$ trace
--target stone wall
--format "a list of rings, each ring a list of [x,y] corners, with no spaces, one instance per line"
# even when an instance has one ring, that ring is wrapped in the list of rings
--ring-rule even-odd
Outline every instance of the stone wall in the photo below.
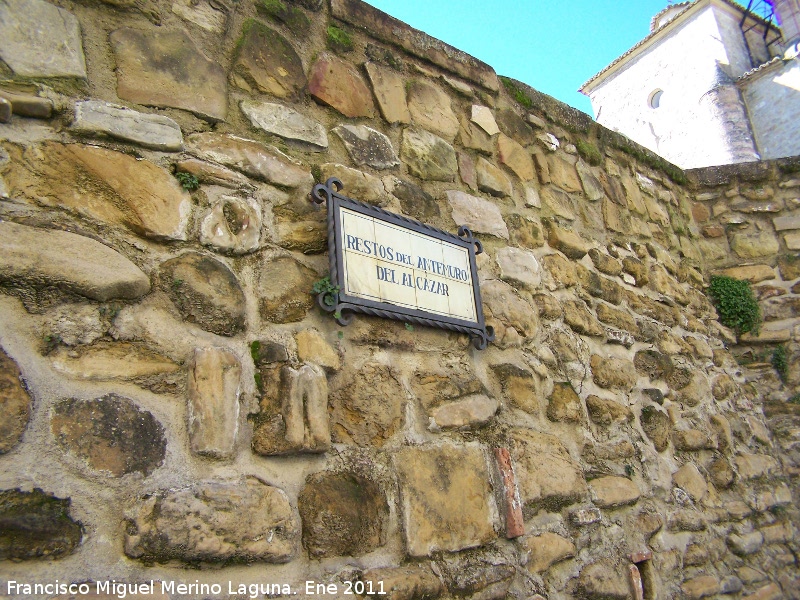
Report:
[[[715,202],[671,164],[515,80],[499,80],[490,67],[355,0],[305,1],[106,0],[0,3],[0,320],[0,595],[69,598],[68,590],[38,594],[9,584],[81,583],[107,594],[109,582],[148,585],[138,595],[175,598],[307,596],[306,581],[333,585],[330,595],[347,598],[347,589],[387,593],[388,599],[610,598],[797,597],[797,426],[787,387],[760,372],[753,383],[728,349],[736,342],[703,293],[710,265],[696,207]],[[486,317],[498,336],[488,349],[478,352],[463,335],[360,316],[344,328],[316,306],[310,289],[328,271],[326,213],[309,201],[312,184],[335,175],[345,183],[343,193],[451,231],[468,224],[484,244],[478,263]],[[784,412],[766,422],[764,398]]]

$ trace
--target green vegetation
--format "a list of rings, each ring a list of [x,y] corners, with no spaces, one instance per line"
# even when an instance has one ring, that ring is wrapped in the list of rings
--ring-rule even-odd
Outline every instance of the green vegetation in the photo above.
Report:
[[[783,345],[778,345],[772,353],[771,363],[780,377],[782,381],[786,381],[786,377],[788,372],[788,358],[785,346]]]
[[[787,400],[788,403],[795,404],[800,404],[800,394],[795,394]]]
[[[761,320],[760,309],[749,282],[725,276],[712,276],[710,284],[707,292],[717,310],[721,323],[735,331],[737,335],[750,332],[757,335]]]
[[[589,141],[579,138],[575,144],[578,152],[590,165],[599,166],[602,162],[603,156],[599,149]]]
[[[261,347],[260,341],[255,340],[249,345],[251,357],[256,364],[258,363],[260,351],[260,345]]]
[[[528,109],[532,108],[533,104],[532,100],[528,96],[514,81],[506,77],[500,76],[499,78],[508,92],[519,104]]]
[[[194,191],[199,188],[200,183],[198,179],[195,175],[185,172],[180,171],[175,173],[176,178],[184,189],[190,192]]]
[[[318,165],[313,165],[311,168],[311,172],[314,179],[317,183],[323,183],[322,174],[322,168]]]
[[[323,303],[327,306],[334,306],[336,302],[336,296],[340,290],[339,286],[333,285],[329,276],[325,276],[325,277],[315,282],[312,288],[312,293],[316,295],[324,294]]]
[[[352,51],[354,47],[354,43],[350,35],[342,29],[333,25],[329,25],[327,29],[327,45],[332,50],[340,52],[348,52]]]
[[[310,26],[310,21],[303,11],[294,6],[288,5],[280,0],[261,0],[255,5],[259,11],[267,16],[286,25],[294,34],[300,35],[307,31]]]
[[[674,183],[681,185],[685,185],[688,181],[683,171],[652,152],[646,151],[622,135],[617,134],[611,136],[609,141],[611,146],[625,153],[643,163],[666,174]]]

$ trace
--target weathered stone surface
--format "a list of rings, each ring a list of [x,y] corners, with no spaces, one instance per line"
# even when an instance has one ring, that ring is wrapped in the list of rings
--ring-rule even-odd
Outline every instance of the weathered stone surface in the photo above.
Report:
[[[732,552],[740,556],[744,556],[752,554],[758,551],[763,546],[764,540],[762,533],[759,531],[754,531],[749,533],[738,535],[734,533],[730,534],[727,538],[727,543]]]
[[[338,163],[325,163],[320,168],[322,179],[326,180],[331,177],[337,177],[343,184],[343,193],[358,200],[383,206],[392,199],[387,191],[383,181],[377,177],[369,173],[350,168]]]
[[[514,364],[506,363],[505,364],[493,365],[492,368],[500,380],[505,394],[514,405],[529,413],[539,415],[540,391],[533,373]]]
[[[592,563],[582,569],[578,581],[579,588],[586,598],[594,598],[606,600],[627,600],[630,596],[629,586],[626,578],[615,565],[609,562],[602,561]]]
[[[550,508],[572,504],[586,495],[587,487],[580,467],[572,458],[558,437],[525,429],[516,429],[511,432],[511,454],[514,460],[520,496],[526,512],[531,511],[541,505]]]
[[[730,245],[732,250],[740,257],[744,259],[750,259],[774,255],[779,251],[779,244],[774,234],[767,232],[761,232],[756,234],[745,234],[743,233],[730,235]]]
[[[58,498],[35,487],[31,493],[17,489],[1,490],[0,495],[0,560],[26,560],[43,557],[58,558],[72,553],[81,542],[83,530],[82,525],[71,517],[69,509],[71,500]]]
[[[241,366],[238,359],[232,352],[219,348],[197,348],[190,369],[188,388],[188,427],[191,450],[197,454],[219,458],[229,458],[233,455],[238,429]]]
[[[639,350],[634,357],[634,365],[636,370],[639,374],[648,376],[651,380],[662,379],[672,372],[673,368],[672,362],[668,356],[653,350]]]
[[[341,364],[341,360],[338,353],[324,338],[316,329],[304,329],[296,334],[295,338],[297,345],[297,351],[299,360],[316,364],[329,369],[338,370]]]
[[[479,190],[488,193],[493,196],[498,197],[511,196],[513,192],[511,183],[507,176],[497,167],[483,157],[479,157],[476,164],[477,183]]]
[[[12,116],[12,106],[10,102],[6,98],[0,97],[0,123],[10,123]]]
[[[54,369],[70,377],[91,380],[134,380],[162,374],[173,373],[179,370],[180,366],[167,357],[141,346],[126,342],[107,342],[101,341],[90,346],[80,346],[76,348],[60,348],[49,354]]]
[[[635,367],[632,362],[625,359],[611,358],[603,358],[601,355],[593,354],[590,363],[594,382],[604,388],[617,388],[629,393],[635,385],[638,378]]]
[[[542,263],[551,275],[553,280],[559,284],[557,287],[572,287],[578,283],[577,271],[575,263],[567,259],[560,254],[550,254],[541,258]]]
[[[783,254],[778,257],[778,268],[783,279],[787,281],[797,279],[800,275],[800,254],[794,253],[787,254]]]
[[[200,226],[200,243],[234,254],[244,254],[258,249],[261,237],[262,209],[258,202],[252,198],[246,199],[233,196],[220,196],[202,220]]]
[[[104,301],[116,298],[136,299],[150,291],[150,279],[135,265],[126,258],[112,249],[89,238],[62,231],[44,230],[8,222],[0,222],[0,281],[25,283],[32,286],[48,285],[79,294],[95,300]]]
[[[574,423],[582,421],[583,413],[580,399],[570,383],[566,382],[564,383],[556,382],[553,387],[553,391],[549,399],[547,414],[548,418],[552,421],[572,422]]]
[[[588,246],[581,237],[572,231],[558,227],[557,225],[552,224],[549,228],[548,242],[550,246],[562,252],[569,258],[574,260],[578,260],[584,256],[588,251]]]
[[[776,279],[776,274],[773,267],[763,265],[750,265],[735,267],[723,270],[721,274],[732,278],[750,281],[753,284],[768,280]]]
[[[364,572],[361,578],[367,586],[371,585],[373,590],[378,590],[381,584],[387,600],[435,600],[443,593],[444,588],[438,577],[434,574],[430,567],[425,565],[409,565],[404,567],[371,569]]]
[[[125,555],[150,562],[176,560],[193,563],[250,562],[284,563],[295,557],[299,547],[300,525],[283,490],[266,484],[253,475],[238,481],[206,481],[186,488],[160,490],[143,498],[127,521],[124,544]]]
[[[564,322],[568,325],[575,331],[580,334],[592,336],[604,336],[604,329],[582,301],[576,300],[563,301],[564,317]]]
[[[579,177],[583,185],[584,193],[590,201],[596,201],[602,199],[605,195],[603,186],[596,176],[591,167],[581,160],[579,160],[576,167]]]
[[[795,215],[789,215],[773,218],[772,220],[776,231],[795,230],[800,229],[800,215],[793,214]]]
[[[671,436],[672,428],[669,416],[653,406],[647,406],[642,409],[640,420],[643,430],[648,437],[654,444],[656,451],[663,452],[668,446]]]
[[[347,381],[335,391],[331,393],[331,428],[334,442],[352,444],[360,446],[383,446],[401,427],[403,418],[406,393],[390,367],[376,363],[366,363],[357,373],[352,373]]]
[[[473,191],[477,191],[477,175],[473,156],[465,152],[458,152],[457,154],[458,168],[460,177],[464,184]]]
[[[568,558],[574,557],[576,553],[576,546],[572,541],[557,534],[553,533],[542,533],[544,534],[529,537],[525,539],[523,546],[529,554],[529,558],[527,568],[531,573],[540,573],[545,571],[555,564]]]
[[[561,158],[556,154],[551,154],[548,158],[550,178],[552,183],[566,192],[570,193],[582,191],[582,185],[575,167],[569,162]]]
[[[482,394],[477,394],[443,404],[429,411],[430,419],[429,429],[433,430],[444,429],[452,429],[478,427],[487,423],[493,418],[499,407],[499,402]]]
[[[180,127],[176,122],[167,117],[138,112],[125,107],[100,101],[85,101],[76,103],[74,117],[71,130],[78,134],[94,136],[99,135],[136,143],[141,146],[164,151],[180,151],[183,146],[183,139]]]
[[[227,13],[218,5],[214,4],[209,0],[173,0],[171,8],[173,13],[207,31],[223,35],[227,19]]]
[[[163,427],[150,412],[141,410],[129,399],[112,394],[93,400],[67,399],[59,401],[55,406],[50,419],[51,430],[59,446],[71,455],[84,462],[93,470],[106,473],[114,477],[118,477],[137,472],[147,476],[163,463],[166,453],[166,441]]]
[[[406,181],[395,178],[389,178],[390,183],[387,184],[385,179],[386,189],[393,195],[400,200],[400,204],[403,213],[424,222],[429,221],[434,217],[438,217],[441,213],[439,206],[434,197],[418,186]]]
[[[733,484],[735,476],[733,469],[729,461],[725,458],[721,457],[713,461],[708,465],[707,470],[712,484],[719,489],[727,489]]]
[[[8,452],[19,442],[27,426],[30,416],[32,400],[22,381],[20,371],[14,360],[0,346],[0,454]]]
[[[576,526],[584,526],[596,523],[602,520],[602,513],[598,508],[591,506],[587,507],[574,509],[570,511],[570,522]]]
[[[586,399],[586,405],[589,416],[593,422],[599,425],[608,426],[617,423],[624,423],[633,420],[633,414],[628,407],[609,399],[601,398],[595,395],[589,395]]]
[[[328,412],[328,390],[327,379],[322,368],[314,364],[304,364],[298,369],[286,365],[279,369],[262,369],[260,373],[264,395],[261,400],[262,412],[254,417],[252,447],[254,452],[263,455],[282,455],[300,452],[318,453],[327,451],[331,444],[331,437]]]
[[[31,0],[24,3],[16,2],[4,2],[0,7],[0,57],[12,70],[16,75],[24,77],[75,77],[83,79],[87,77],[79,23],[76,17],[71,13],[42,0]]]
[[[628,312],[616,309],[609,306],[604,303],[598,302],[595,307],[598,319],[604,323],[609,324],[615,327],[635,335],[640,334],[640,329],[633,318]],[[590,287],[589,292],[593,291]]]
[[[268,93],[279,98],[296,98],[304,88],[307,82],[302,62],[292,45],[282,35],[253,19],[246,21],[233,65],[233,73],[241,79],[232,78],[241,87],[248,91],[255,90]]]
[[[734,458],[734,460],[739,477],[743,479],[754,479],[774,474],[780,470],[777,461],[769,455],[742,453]]]
[[[531,128],[526,121],[510,108],[502,109],[496,111],[496,120],[500,130],[505,134],[523,146],[530,146],[536,139]]]
[[[539,327],[538,313],[527,303],[515,295],[513,288],[507,284],[498,280],[490,280],[483,283],[481,292],[488,318],[493,318],[503,326],[509,328],[513,328],[521,335],[528,337],[534,337]]]
[[[458,446],[444,444],[402,448],[395,456],[395,465],[400,485],[404,533],[407,553],[411,556],[425,556],[437,551],[456,551],[482,545],[494,539],[494,516],[495,511],[486,460],[480,448],[476,446]]]
[[[700,501],[704,499],[708,492],[708,485],[696,466],[692,463],[686,463],[672,475],[674,484],[686,491],[693,500]]]
[[[477,105],[472,105],[471,110],[471,121],[480,127],[490,136],[492,136],[500,132],[493,113],[491,109],[485,106]]]
[[[390,123],[400,123],[407,124],[412,122],[406,98],[405,80],[399,74],[392,70],[381,66],[373,62],[368,62],[365,66],[369,78],[383,118]]]
[[[531,181],[535,175],[533,162],[531,156],[525,148],[515,141],[504,134],[500,134],[497,141],[498,153],[498,157],[500,162],[510,168],[518,177],[524,181]]]
[[[347,117],[372,117],[374,112],[372,94],[361,76],[352,65],[328,53],[322,53],[311,67],[308,84],[308,92],[314,99],[323,104],[330,106]]]
[[[401,156],[412,174],[425,180],[444,181],[453,181],[458,169],[456,154],[452,146],[440,137],[426,131],[408,128],[403,131],[401,150]]]
[[[359,165],[367,165],[377,169],[386,169],[399,165],[399,160],[387,136],[373,129],[363,125],[342,124],[332,129],[341,139],[354,162]]]
[[[423,80],[414,80],[408,85],[407,94],[408,107],[413,121],[417,126],[441,136],[447,141],[452,142],[459,130],[459,123],[452,109],[450,97],[439,88]]]
[[[256,179],[284,187],[310,187],[314,180],[310,171],[302,167],[277,149],[258,142],[230,135],[209,132],[191,134],[188,139],[191,150],[200,157],[235,169]],[[324,142],[324,147],[328,146],[328,139],[324,129],[322,129],[320,143]]]
[[[32,92],[19,91],[0,88],[0,97],[8,101],[10,110],[16,115],[21,116],[40,119],[50,119],[55,105],[51,99],[41,97]],[[10,120],[11,111],[8,116]]]
[[[466,226],[473,232],[490,234],[503,239],[509,240],[508,229],[496,204],[460,191],[451,190],[446,192],[447,198],[452,210],[452,218],[458,226]]]
[[[227,113],[227,77],[222,67],[205,57],[185,33],[175,30],[164,31],[123,28],[111,33],[109,37],[116,58],[117,94],[121,99],[149,106],[178,108],[190,111],[203,118],[215,121],[225,120]]]
[[[493,138],[480,127],[474,123],[463,117],[460,120],[460,126],[458,140],[465,148],[476,150],[483,154],[491,156],[494,151],[495,144]]]
[[[709,436],[707,432],[696,429],[686,429],[673,432],[673,442],[676,448],[680,450],[695,451],[705,449],[717,449],[717,442]]]
[[[500,268],[502,279],[517,282],[530,289],[534,290],[538,288],[541,282],[541,266],[533,253],[528,251],[509,246],[499,249],[496,254],[497,263]]]
[[[622,273],[622,264],[616,259],[602,252],[596,248],[592,248],[589,252],[589,257],[597,270],[608,275],[616,276]]]
[[[780,586],[776,583],[773,582],[761,587],[751,594],[742,597],[742,600],[781,600],[784,596]]]
[[[103,148],[73,144],[64,145],[51,142],[25,151],[23,160],[7,179],[12,194],[32,195],[39,201],[68,209],[91,218],[114,224],[122,224],[147,237],[184,240],[191,209],[191,198],[180,186],[177,180],[166,170],[148,161]]]
[[[404,23],[369,5],[353,0],[334,0],[331,4],[331,12],[333,16],[366,31],[376,38],[393,45],[398,45],[413,55],[423,59],[479,85],[492,92],[499,91],[499,84],[496,74],[491,67],[467,54]]]
[[[208,162],[194,158],[190,158],[176,162],[176,168],[177,172],[185,172],[196,176],[201,183],[208,183],[232,188],[249,187],[251,183],[248,178],[240,173],[213,163]]]
[[[261,269],[258,285],[259,308],[262,319],[275,323],[288,323],[302,320],[314,304],[314,300],[310,293],[314,283],[318,277],[317,273],[309,268],[290,257],[282,257],[271,261]]]
[[[546,208],[554,215],[573,222],[576,218],[575,208],[572,198],[565,192],[554,187],[549,186],[542,189],[541,198]]]
[[[632,504],[638,501],[641,494],[636,484],[628,478],[613,476],[607,476],[592,480],[589,484],[591,491],[593,502],[601,508],[610,508]]]
[[[284,105],[253,100],[241,100],[240,108],[254,126],[270,133],[300,144],[305,148],[312,151],[319,151],[327,149],[328,145],[327,133],[321,124],[297,111]],[[288,158],[283,162],[289,162]],[[273,154],[278,152],[274,149]]]
[[[644,287],[649,281],[649,274],[646,265],[641,261],[632,257],[625,257],[622,262],[623,266],[623,271],[633,277],[635,281],[635,285],[638,287]]]
[[[222,263],[208,256],[190,252],[164,262],[160,267],[159,282],[161,289],[167,293],[184,319],[218,335],[232,336],[243,330],[245,325],[245,299],[243,290],[232,271]]]
[[[698,600],[703,597],[712,596],[720,592],[720,587],[719,580],[715,577],[708,575],[703,575],[684,581],[681,586],[681,590],[687,599]]]
[[[385,496],[375,482],[361,476],[348,473],[321,472],[309,477],[298,498],[298,508],[303,524],[303,545],[313,559],[334,556],[359,556],[372,551],[385,543],[389,512]]]

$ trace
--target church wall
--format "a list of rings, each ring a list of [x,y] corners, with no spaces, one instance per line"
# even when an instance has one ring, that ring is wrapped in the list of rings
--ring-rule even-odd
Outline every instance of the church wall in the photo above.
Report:
[[[739,172],[710,172],[689,181],[681,169],[519,81],[499,80],[492,68],[356,0],[277,2],[28,0],[0,5],[0,444],[0,597],[121,598],[117,584],[140,584],[136,598],[343,598],[517,600],[604,598],[798,597],[798,418],[789,399],[797,393],[796,327],[789,328],[790,377],[782,383],[767,369],[737,364],[737,337],[719,322],[704,289],[720,258],[707,254],[704,216],[695,206],[714,206],[731,192],[752,193]],[[496,340],[478,351],[464,334],[359,315],[344,327],[319,306],[316,293],[330,269],[325,209],[311,202],[311,187],[334,176],[345,184],[341,193],[451,232],[468,224],[484,248],[477,260],[484,310]],[[741,217],[773,268],[791,248],[757,211]],[[771,164],[767,182],[788,218],[796,208],[796,176]],[[51,587],[54,582],[86,585],[94,596]],[[792,290],[800,274],[781,272],[777,288]],[[737,266],[751,259],[726,254],[720,266]]]

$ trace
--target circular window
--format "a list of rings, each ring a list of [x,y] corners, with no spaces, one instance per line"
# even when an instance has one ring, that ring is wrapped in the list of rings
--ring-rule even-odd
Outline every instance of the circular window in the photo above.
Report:
[[[648,104],[650,108],[656,109],[660,107],[661,98],[663,94],[663,90],[657,89],[651,93],[648,100]]]

